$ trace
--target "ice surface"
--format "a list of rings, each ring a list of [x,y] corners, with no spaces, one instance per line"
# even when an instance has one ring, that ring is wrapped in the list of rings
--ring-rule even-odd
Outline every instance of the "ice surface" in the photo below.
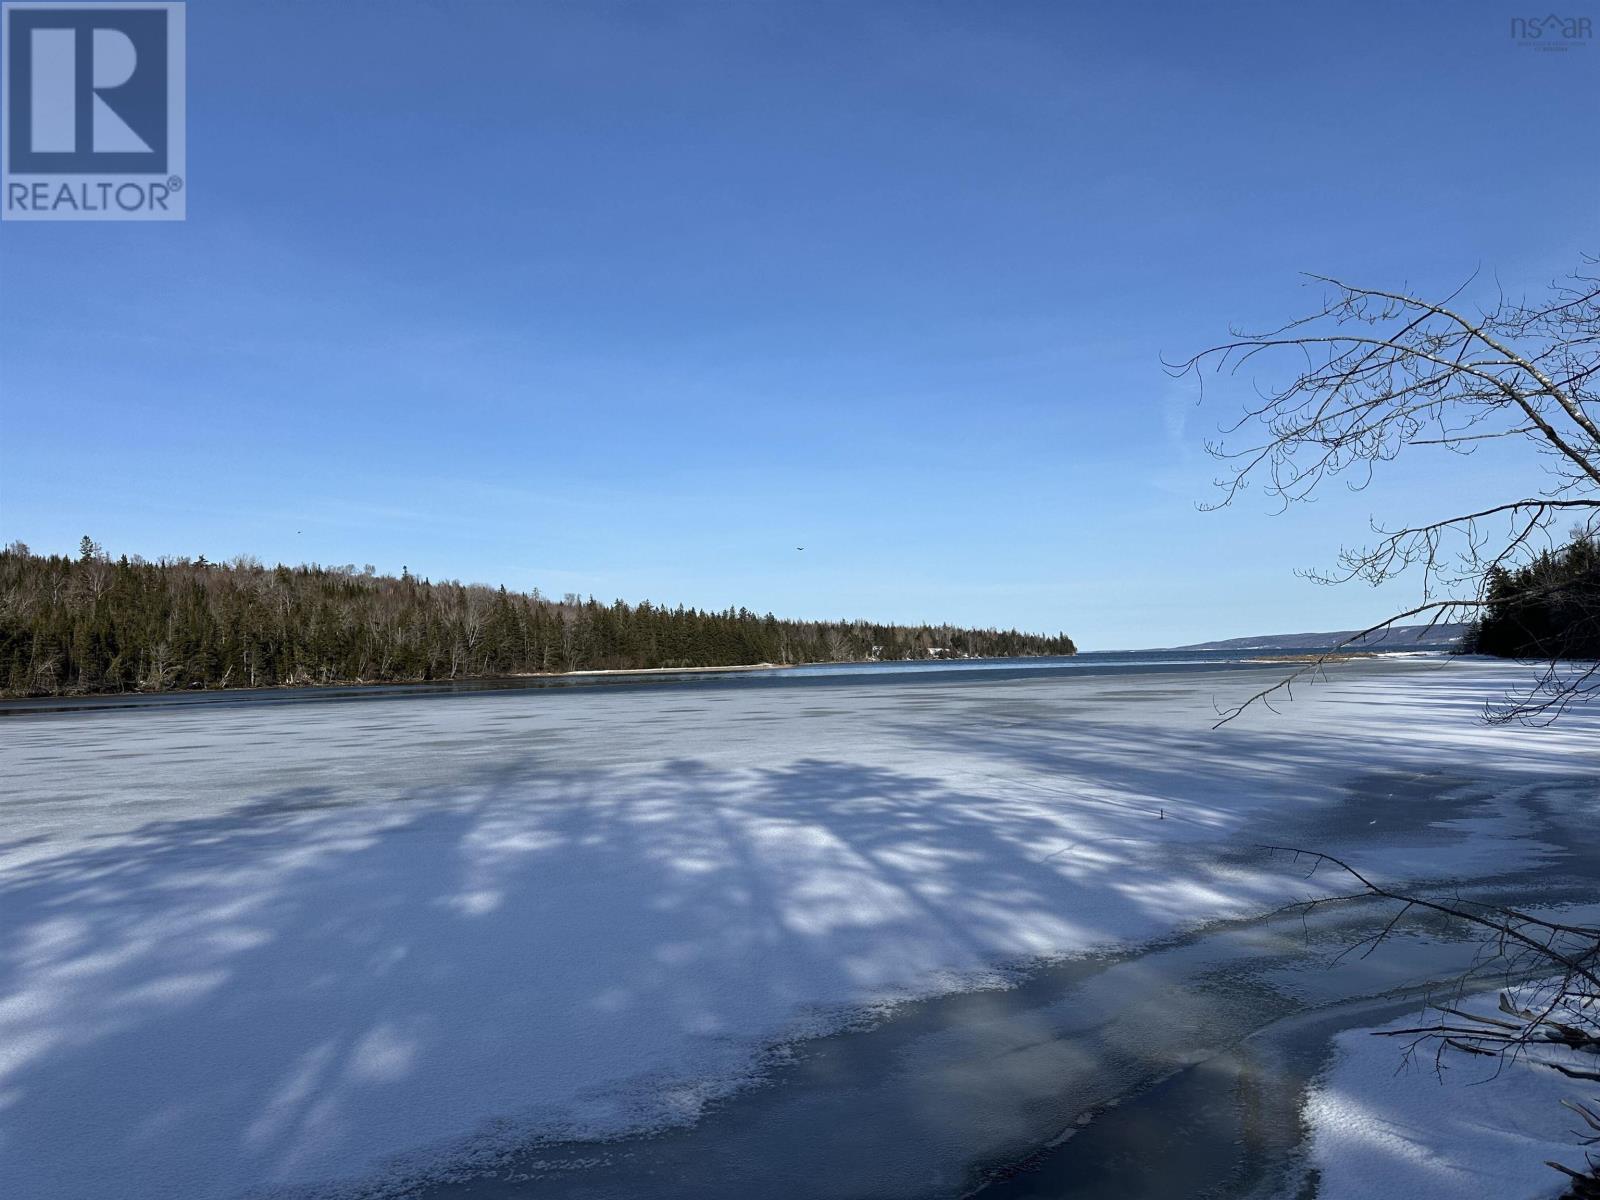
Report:
[[[1544,1164],[1551,1159],[1576,1170],[1585,1170],[1579,1118],[1560,1103],[1563,1099],[1592,1105],[1600,1085],[1570,1079],[1531,1060],[1551,1061],[1593,1071],[1592,1056],[1541,1046],[1514,1060],[1500,1061],[1447,1051],[1438,1070],[1432,1043],[1423,1045],[1408,1059],[1403,1056],[1410,1037],[1380,1037],[1365,1029],[1345,1032],[1336,1038],[1336,1058],[1313,1090],[1304,1114],[1310,1129],[1311,1161],[1320,1173],[1318,1200],[1364,1200],[1376,1196],[1403,1196],[1410,1200],[1458,1200],[1469,1196],[1500,1200],[1552,1200],[1567,1191],[1567,1178]],[[1492,993],[1460,1004],[1463,1010],[1501,1018]],[[1410,1016],[1379,1028],[1415,1028],[1420,1021]]]
[[[1214,733],[1215,710],[1271,676],[1252,672],[833,682],[517,692],[293,705],[195,706],[6,719],[0,799],[0,1175],[11,1193],[39,1200],[93,1196],[207,1198],[346,1179],[381,1185],[533,1134],[595,1134],[683,1120],[758,1069],[772,1040],[831,1028],[860,1006],[995,981],[1006,964],[1150,937],[1219,916],[1259,911],[1312,890],[1299,873],[1246,847],[1316,829],[1322,849],[1360,844],[1365,868],[1399,879],[1537,864],[1543,855],[1513,797],[1422,817],[1406,810],[1406,779],[1563,779],[1594,770],[1597,714],[1580,714],[1548,730],[1485,730],[1477,715],[1524,672],[1510,664],[1355,662],[1275,715],[1260,710]],[[1366,789],[1358,829],[1340,826],[1354,787]]]

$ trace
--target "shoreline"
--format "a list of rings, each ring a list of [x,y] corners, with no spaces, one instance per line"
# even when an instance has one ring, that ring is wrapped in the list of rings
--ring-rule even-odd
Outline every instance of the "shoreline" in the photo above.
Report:
[[[774,671],[813,666],[841,666],[900,663],[962,663],[999,661],[1003,658],[1071,658],[1077,655],[1023,655],[1019,656],[972,656],[944,659],[877,659],[821,660],[792,663],[760,663],[674,667],[634,668],[596,668],[567,671],[539,671],[465,675],[452,678],[374,680],[294,681],[252,686],[169,688],[151,691],[141,689],[81,691],[38,694],[0,690],[0,702],[84,701],[130,697],[220,696],[234,694],[259,694],[277,691],[431,687],[444,688],[461,685],[482,685],[504,680],[549,680],[666,675],[710,675]]]
[[[430,679],[298,681],[252,686],[209,687],[85,691],[44,694],[18,693],[0,690],[0,704],[32,704],[47,705],[53,702],[77,703],[174,697],[260,696],[273,693],[310,690],[326,692],[424,688],[441,689],[493,684],[497,681],[550,680],[658,675],[711,675],[779,670],[812,664],[757,663],[719,666],[612,669],[589,669],[561,672],[517,672]]]
[[[664,674],[698,674],[746,672],[789,669],[800,666],[817,665],[813,663],[764,663],[705,666],[608,669],[585,669],[557,672],[516,672],[485,676],[472,676],[478,680],[503,679],[583,677],[590,676]],[[415,681],[420,682],[456,682],[452,681]]]

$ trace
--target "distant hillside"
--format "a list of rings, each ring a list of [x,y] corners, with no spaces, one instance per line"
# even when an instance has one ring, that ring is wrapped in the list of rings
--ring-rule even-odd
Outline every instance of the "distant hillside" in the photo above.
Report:
[[[714,611],[568,596],[561,600],[482,585],[378,575],[371,566],[267,566],[246,557],[222,565],[198,559],[109,558],[86,536],[78,558],[34,555],[19,542],[0,550],[0,692],[20,695],[433,680],[526,673],[832,661],[1066,655],[1076,652],[1071,638],[1006,630],[851,621],[795,621],[741,609]]]
[[[1253,636],[1174,647],[1183,650],[1243,650],[1288,651],[1322,649],[1337,645],[1354,637],[1360,630],[1332,631]],[[1430,627],[1423,625],[1395,626],[1352,644],[1350,648],[1380,648],[1393,651],[1410,648],[1436,648],[1459,643],[1469,627],[1464,624],[1441,624]]]

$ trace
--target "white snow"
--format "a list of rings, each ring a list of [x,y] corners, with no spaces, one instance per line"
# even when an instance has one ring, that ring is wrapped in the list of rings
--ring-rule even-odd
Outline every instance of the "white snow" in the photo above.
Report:
[[[598,1134],[691,1119],[704,1103],[757,1073],[773,1040],[829,1029],[867,1005],[1003,980],[1005,964],[1151,937],[1222,915],[1261,911],[1314,887],[1280,860],[1230,854],[1336,812],[1353,782],[1558,778],[1594,771],[1598,714],[1581,713],[1548,730],[1484,730],[1477,714],[1522,673],[1510,664],[1358,661],[1273,715],[1260,710],[1214,733],[1215,709],[1273,678],[1272,670],[871,684],[814,680],[799,686],[603,688],[292,705],[195,706],[6,719],[0,791],[0,1174],[10,1194],[43,1200],[104,1196],[198,1200],[333,1180],[396,1179],[533,1134]],[[1513,797],[1479,787],[1457,816],[1429,826],[1382,807],[1359,843],[1366,868],[1400,878],[1538,864],[1544,857]],[[1329,824],[1319,845],[1342,849]]]
[[[1593,1071],[1592,1055],[1581,1062],[1572,1052],[1544,1046],[1506,1062],[1447,1051],[1438,1070],[1432,1044],[1422,1046],[1408,1059],[1403,1052],[1413,1038],[1375,1036],[1373,1030],[1357,1029],[1338,1035],[1334,1061],[1315,1084],[1304,1111],[1310,1131],[1310,1160],[1320,1173],[1319,1200],[1364,1200],[1376,1196],[1403,1196],[1410,1200],[1459,1200],[1467,1196],[1500,1200],[1550,1200],[1566,1192],[1567,1178],[1545,1164],[1548,1159],[1578,1170],[1586,1170],[1578,1116],[1561,1105],[1563,1099],[1596,1107],[1600,1084],[1570,1079],[1531,1060],[1548,1060]],[[1460,1008],[1498,1017],[1493,994],[1468,999]],[[1415,1015],[1378,1027],[1394,1030],[1435,1023],[1441,1015],[1433,1013],[1421,1020]]]

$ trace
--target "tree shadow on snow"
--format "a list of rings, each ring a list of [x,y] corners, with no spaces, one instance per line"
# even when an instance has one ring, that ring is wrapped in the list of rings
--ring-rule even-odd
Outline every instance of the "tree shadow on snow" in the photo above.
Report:
[[[1001,962],[1164,932],[1202,912],[1262,905],[1275,895],[1212,852],[1279,796],[1312,809],[1336,802],[1348,778],[1373,765],[1373,746],[1310,747],[1290,736],[1237,729],[1225,739],[1080,722],[1070,730],[903,727],[891,734],[968,763],[959,780],[822,757],[743,771],[685,758],[650,770],[553,771],[527,753],[465,771],[447,787],[419,786],[377,799],[341,783],[265,791],[218,815],[157,822],[13,870],[0,883],[0,1041],[8,1068],[0,1081],[0,1160],[16,1194],[42,1199],[105,1194],[110,1179],[121,1196],[228,1196],[254,1186],[352,1175],[382,1156],[470,1133],[481,1113],[502,1114],[506,1136],[535,1123],[577,1137],[626,1111],[643,1118],[688,1101],[673,1082],[741,1068],[752,1044],[821,995],[843,1004]],[[1397,770],[1426,765],[1397,739],[1378,756]]]

